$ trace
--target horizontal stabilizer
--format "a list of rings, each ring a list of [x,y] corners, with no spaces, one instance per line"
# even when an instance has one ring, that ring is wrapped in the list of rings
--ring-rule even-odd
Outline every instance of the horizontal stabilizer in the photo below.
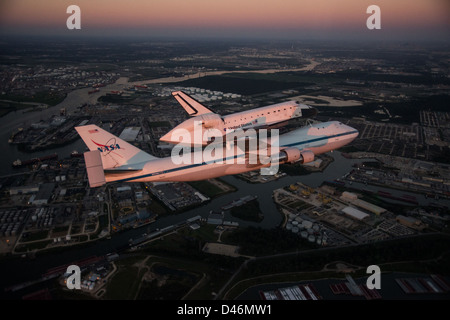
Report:
[[[84,156],[88,177],[90,187],[97,187],[106,184],[105,177],[103,169],[101,155],[99,150],[92,151],[84,152]]]

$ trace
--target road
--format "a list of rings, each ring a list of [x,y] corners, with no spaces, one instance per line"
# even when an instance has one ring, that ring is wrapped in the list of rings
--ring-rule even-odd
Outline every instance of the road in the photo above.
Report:
[[[237,285],[240,281],[228,289],[230,285],[239,274],[247,267],[249,262],[259,261],[268,259],[281,258],[292,256],[299,256],[310,253],[324,252],[328,251],[337,250],[344,248],[349,248],[367,245],[369,243],[359,244],[356,243],[343,246],[335,247],[328,247],[316,249],[311,249],[302,251],[298,251],[298,250],[290,252],[259,257],[254,257],[245,261],[223,286],[214,298],[214,300],[221,299],[225,299],[227,294]],[[404,238],[411,238],[428,236],[442,234],[438,232],[433,233],[412,235],[407,237],[401,237]],[[376,242],[379,243],[394,242],[400,239],[398,237],[394,239],[388,239]]]

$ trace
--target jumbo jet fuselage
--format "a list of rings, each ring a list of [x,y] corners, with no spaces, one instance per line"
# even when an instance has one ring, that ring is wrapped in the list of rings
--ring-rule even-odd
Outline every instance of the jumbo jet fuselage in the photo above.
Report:
[[[214,155],[206,154],[204,149],[190,153],[186,163],[174,163],[173,157],[155,158],[142,164],[128,166],[129,169],[141,169],[127,171],[127,166],[106,170],[105,178],[106,182],[152,182],[195,181],[242,173],[255,170],[272,165],[273,163],[264,163],[248,164],[248,151],[241,150],[228,157],[227,147],[223,146],[222,152],[216,151]],[[297,129],[279,136],[278,146],[279,154],[271,154],[264,150],[260,150],[264,155],[279,163],[294,162],[308,163],[314,160],[315,155],[325,153],[339,148],[353,141],[358,135],[358,130],[336,121],[332,121],[312,125]]]

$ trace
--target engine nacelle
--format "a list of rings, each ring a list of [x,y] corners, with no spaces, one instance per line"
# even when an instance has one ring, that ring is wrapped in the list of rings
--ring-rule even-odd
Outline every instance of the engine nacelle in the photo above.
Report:
[[[204,129],[205,128],[216,128],[220,130],[223,128],[223,121],[220,115],[212,113],[208,114],[204,114],[200,116],[195,117],[194,120],[197,121],[202,121]]]
[[[296,148],[286,148],[280,152],[280,157],[279,161],[282,162],[287,162],[291,163],[296,162],[300,160],[301,156],[300,150]]]
[[[299,149],[295,148],[286,148],[281,151],[279,155],[279,162],[286,163],[286,162],[291,163],[298,162],[299,160],[302,164],[307,163],[314,161],[315,156],[313,152],[309,150],[301,151]]]
[[[301,157],[300,161],[302,164],[307,163],[314,161],[315,157],[315,155],[312,151],[308,150],[306,150],[301,152]]]

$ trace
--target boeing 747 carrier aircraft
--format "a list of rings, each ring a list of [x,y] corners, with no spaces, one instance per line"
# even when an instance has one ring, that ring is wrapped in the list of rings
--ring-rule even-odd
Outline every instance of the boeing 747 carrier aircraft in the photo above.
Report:
[[[184,155],[185,162],[174,161],[174,157],[157,158],[124,141],[95,125],[80,126],[75,128],[89,149],[84,155],[90,187],[97,187],[109,182],[135,182],[158,181],[170,182],[179,181],[195,181],[242,173],[268,167],[275,163],[298,162],[305,163],[313,161],[316,155],[328,152],[339,148],[353,141],[358,135],[358,130],[336,121],[331,121],[309,125],[289,132],[278,137],[278,141],[271,141],[272,137],[267,139],[265,149],[258,149],[260,157],[257,163],[249,163],[252,152],[234,147],[231,157],[227,146],[218,143],[215,152],[205,153],[206,148],[194,148],[194,151]],[[271,146],[277,144],[277,153],[273,153]]]

